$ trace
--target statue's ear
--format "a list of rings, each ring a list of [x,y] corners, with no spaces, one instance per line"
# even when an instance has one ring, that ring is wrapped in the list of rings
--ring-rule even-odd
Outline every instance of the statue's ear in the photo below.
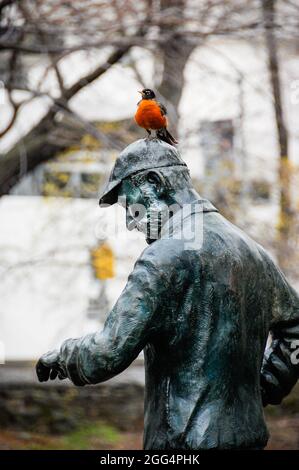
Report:
[[[154,170],[150,170],[147,174],[147,181],[151,184],[155,185],[156,188],[159,194],[163,193],[166,187],[166,183],[164,178],[161,172]]]

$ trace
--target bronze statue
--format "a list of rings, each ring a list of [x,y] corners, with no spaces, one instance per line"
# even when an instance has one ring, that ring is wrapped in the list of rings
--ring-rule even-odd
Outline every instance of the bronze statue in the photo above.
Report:
[[[106,320],[103,330],[77,339],[66,340],[59,350],[43,355],[37,365],[37,374],[40,381],[69,378],[76,385],[98,384],[125,370],[143,349],[145,365],[145,392],[144,449],[261,449],[267,444],[268,436],[263,414],[263,405],[279,403],[296,383],[299,373],[294,346],[299,337],[299,296],[264,249],[222,216],[210,202],[200,197],[193,188],[187,167],[174,147],[156,139],[138,141],[128,146],[117,159],[108,184],[100,200],[101,205],[119,203],[126,208],[128,229],[136,228],[145,234],[148,245],[136,263],[125,288]],[[269,330],[273,339],[270,349],[264,353]]]

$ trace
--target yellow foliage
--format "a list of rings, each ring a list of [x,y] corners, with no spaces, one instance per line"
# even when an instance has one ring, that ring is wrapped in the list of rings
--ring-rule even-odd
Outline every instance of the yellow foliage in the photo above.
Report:
[[[107,121],[105,122],[97,123],[96,127],[101,131],[105,133],[116,131],[119,131],[121,128],[122,123],[118,121]]]
[[[78,145],[73,145],[58,153],[56,157],[56,160],[61,161],[69,161],[73,154],[81,149],[82,148]]]
[[[82,138],[81,140],[81,144],[86,148],[91,149],[98,149],[101,147],[101,143],[98,139],[93,136],[89,134],[85,134]]]
[[[42,193],[45,196],[58,196],[69,197],[73,195],[67,185],[70,179],[70,173],[64,172],[56,172],[58,171],[50,173],[50,172],[45,173],[45,180],[43,184]]]
[[[112,250],[108,244],[105,243],[92,250],[91,251],[92,266],[94,270],[96,278],[103,280],[115,277],[114,262],[114,255]]]

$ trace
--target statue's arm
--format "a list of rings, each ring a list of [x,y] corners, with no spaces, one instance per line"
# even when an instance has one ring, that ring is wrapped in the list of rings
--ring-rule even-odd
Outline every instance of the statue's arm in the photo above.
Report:
[[[279,404],[284,397],[288,395],[296,383],[299,377],[299,297],[296,291],[291,287],[283,274],[278,269],[275,273],[275,288],[272,319],[270,327],[272,341],[269,347],[265,352],[261,373],[261,384],[263,403],[265,407],[268,404]]]
[[[147,342],[151,334],[160,327],[161,318],[161,302],[165,301],[170,291],[168,281],[169,271],[157,268],[153,259],[146,258],[138,260],[119,299],[107,318],[103,330],[77,339],[70,339],[65,341],[57,354],[55,365],[53,369],[57,368],[59,378],[69,377],[75,385],[95,384],[106,380],[121,372],[136,358]],[[40,380],[48,380],[50,373],[46,370],[43,376],[43,356],[37,366],[37,372]],[[54,364],[52,353],[52,363]],[[55,379],[55,369],[53,373]]]

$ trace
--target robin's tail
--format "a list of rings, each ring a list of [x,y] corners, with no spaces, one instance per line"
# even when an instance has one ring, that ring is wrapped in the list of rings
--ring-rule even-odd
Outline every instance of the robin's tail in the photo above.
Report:
[[[178,142],[169,132],[166,128],[162,128],[158,130],[157,131],[157,137],[161,140],[174,146],[174,145],[178,144]]]

